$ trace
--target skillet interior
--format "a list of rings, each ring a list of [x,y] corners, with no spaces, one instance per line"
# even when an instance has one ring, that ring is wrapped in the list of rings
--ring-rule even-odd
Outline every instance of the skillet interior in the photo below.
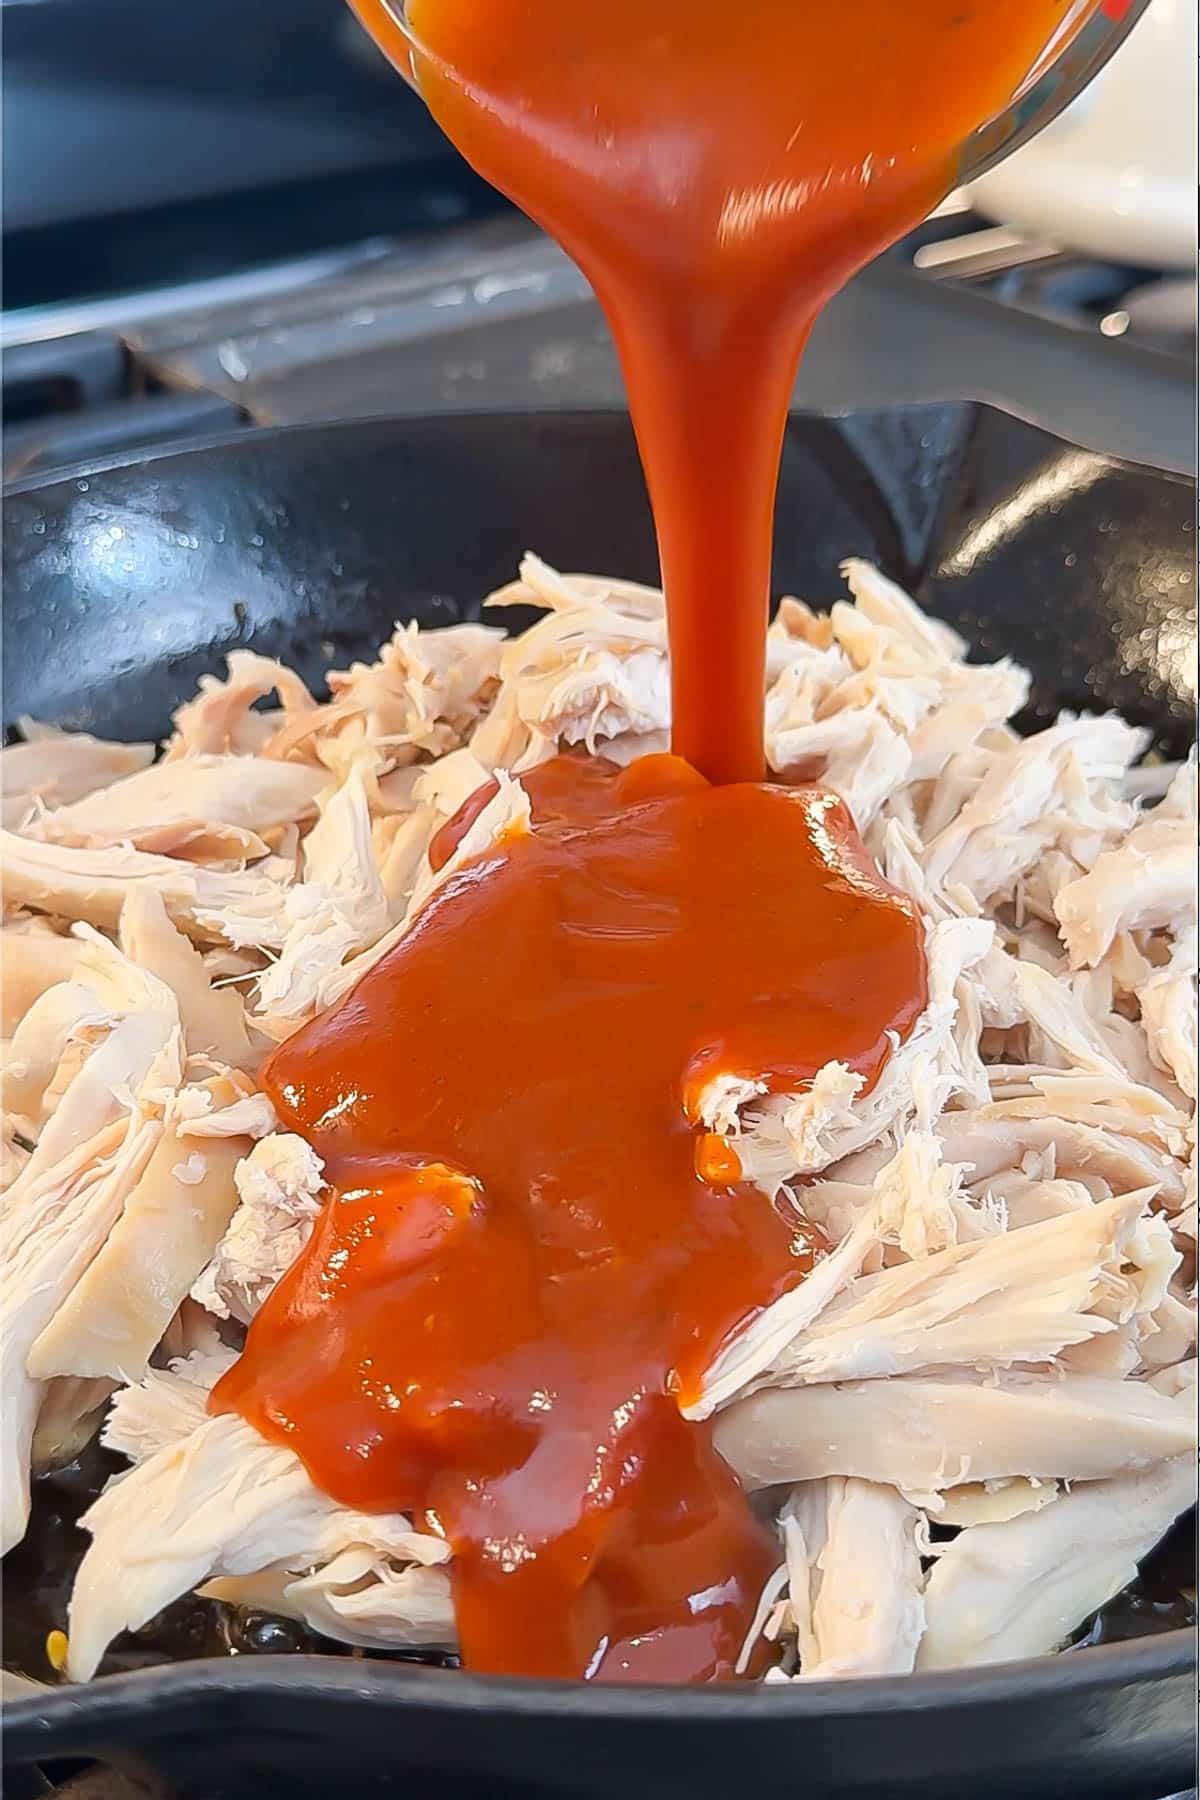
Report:
[[[629,426],[618,414],[525,414],[357,422],[242,433],[222,442],[84,469],[47,483],[15,483],[5,497],[5,722],[24,712],[122,736],[162,733],[173,707],[228,648],[245,643],[292,660],[311,679],[333,662],[371,653],[396,617],[434,624],[476,615],[481,597],[509,575],[529,547],[561,566],[657,579],[654,536]],[[1177,754],[1193,733],[1195,642],[1192,483],[1080,451],[986,407],[956,403],[829,419],[793,417],[781,470],[775,546],[775,585],[823,606],[844,592],[837,566],[849,554],[872,558],[963,632],[982,657],[1014,653],[1034,672],[1033,718],[1050,719],[1059,707],[1118,708]]]
[[[653,536],[628,424],[615,414],[386,420],[265,432],[18,485],[6,496],[4,720],[26,713],[118,736],[162,735],[171,709],[237,643],[281,654],[314,680],[327,665],[371,653],[396,617],[437,624],[468,616],[530,546],[562,565],[655,579]],[[1115,1645],[1018,1668],[761,1694],[611,1693],[492,1682],[383,1665],[301,1658],[180,1665],[9,1708],[7,1751],[23,1757],[141,1749],[186,1793],[324,1792],[349,1751],[365,1782],[432,1781],[445,1793],[716,1794],[754,1764],[771,1780],[796,1763],[820,1773],[818,1792],[875,1795],[1061,1792],[1064,1775],[1101,1793],[1165,1792],[1188,1776],[1191,1637],[1176,1631],[1149,1643]],[[825,605],[841,591],[836,565],[848,553],[875,559],[992,657],[1009,651],[1034,670],[1033,721],[1068,707],[1115,707],[1153,727],[1161,750],[1180,755],[1191,733],[1195,649],[1191,484],[1081,452],[983,407],[955,405],[791,423],[781,479],[775,562],[777,586]]]

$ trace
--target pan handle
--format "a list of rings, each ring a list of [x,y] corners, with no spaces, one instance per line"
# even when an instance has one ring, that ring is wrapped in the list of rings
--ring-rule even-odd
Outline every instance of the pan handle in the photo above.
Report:
[[[831,413],[951,400],[983,401],[1082,448],[1171,473],[1193,476],[1197,470],[1194,373],[1191,359],[1117,340],[1009,305],[975,288],[945,285],[917,274],[890,256],[873,263],[830,304],[816,326],[800,374],[794,404],[806,410]]]

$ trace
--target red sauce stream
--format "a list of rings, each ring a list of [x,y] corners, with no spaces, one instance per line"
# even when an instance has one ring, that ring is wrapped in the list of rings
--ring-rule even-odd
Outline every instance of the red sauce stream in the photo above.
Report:
[[[654,507],[668,606],[676,758],[648,758],[627,770],[561,757],[527,776],[535,826],[454,873],[405,938],[339,1006],[276,1051],[263,1077],[285,1127],[301,1131],[325,1159],[333,1194],[308,1248],[265,1306],[214,1399],[297,1451],[320,1486],[348,1504],[408,1511],[447,1535],[463,1658],[471,1669],[610,1679],[701,1680],[730,1675],[775,1551],[709,1439],[678,1410],[728,1336],[806,1275],[815,1247],[694,1121],[697,1090],[715,1072],[740,1072],[790,1090],[835,1057],[874,1081],[892,1032],[907,1033],[926,1000],[920,920],[876,874],[840,802],[816,789],[765,786],[762,713],[774,486],[794,368],[818,309],[852,272],[921,218],[953,182],[959,145],[1007,102],[1057,31],[1093,10],[1093,0],[564,0],[411,0],[416,75],[433,112],[470,160],[558,238],[590,277],[613,326]],[[381,0],[351,0],[380,43],[407,61],[407,46]],[[435,865],[452,855],[465,815],[434,844]]]
[[[669,614],[673,688],[673,749],[715,781],[763,777],[762,704],[774,494],[785,420],[798,359],[820,307],[855,271],[921,220],[955,182],[960,148],[973,131],[1004,108],[1053,38],[1077,28],[1097,0],[409,0],[409,22],[426,51],[411,60],[431,112],[474,166],[552,234],[587,274],[606,312],[618,348],[655,516]],[[369,31],[406,67],[412,55],[382,0],[350,0]]]
[[[820,789],[711,785],[675,757],[647,758],[628,769],[563,756],[528,775],[535,828],[452,875],[404,939],[342,1002],[276,1051],[263,1078],[283,1122],[316,1146],[335,1191],[304,1254],[264,1307],[215,1399],[298,1451],[321,1487],[349,1504],[432,1514],[451,1542],[456,1613],[465,1660],[472,1669],[633,1679],[701,1679],[730,1674],[774,1551],[702,1427],[678,1411],[727,1335],[807,1273],[814,1248],[795,1223],[715,1162],[689,1114],[707,1076],[725,1070],[800,1088],[830,1056],[875,1079],[890,1030],[908,1031],[924,1001],[921,929],[910,904],[879,882],[840,801]]]

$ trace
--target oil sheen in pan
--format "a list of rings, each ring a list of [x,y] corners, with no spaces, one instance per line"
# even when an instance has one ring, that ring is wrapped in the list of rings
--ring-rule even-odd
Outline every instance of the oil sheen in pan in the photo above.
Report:
[[[40,1682],[57,1680],[45,1651],[48,1633],[65,1628],[67,1605],[76,1568],[88,1541],[76,1522],[110,1476],[124,1466],[124,1460],[93,1443],[71,1464],[36,1478],[30,1527],[24,1541],[5,1560],[2,1600],[4,1666]],[[115,1641],[101,1665],[101,1674],[129,1671],[167,1662],[206,1657],[313,1652],[339,1656],[372,1656],[454,1670],[459,1662],[453,1652],[423,1651],[382,1652],[354,1650],[314,1634],[296,1621],[187,1597],[173,1604],[137,1632],[127,1632]],[[1138,1579],[1078,1629],[1071,1648],[1195,1628],[1194,1515],[1180,1519],[1141,1566]]]

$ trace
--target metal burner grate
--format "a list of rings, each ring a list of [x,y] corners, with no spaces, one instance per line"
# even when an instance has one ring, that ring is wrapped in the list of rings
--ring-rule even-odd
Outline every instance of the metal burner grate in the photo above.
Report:
[[[406,238],[368,240],[339,251],[180,288],[159,289],[0,320],[12,399],[44,410],[12,422],[6,446],[5,477],[135,450],[146,443],[231,429],[240,422],[275,423],[454,411],[623,409],[625,394],[606,325],[583,278],[555,246],[511,212]],[[897,251],[873,264],[828,308],[813,335],[795,394],[795,407],[827,414],[957,399],[985,399],[1080,446],[1176,472],[1194,469],[1194,373],[1191,349],[1180,340],[1152,342],[1137,321],[1162,302],[1166,284],[1146,281],[1142,272],[1084,263],[945,210]]]

